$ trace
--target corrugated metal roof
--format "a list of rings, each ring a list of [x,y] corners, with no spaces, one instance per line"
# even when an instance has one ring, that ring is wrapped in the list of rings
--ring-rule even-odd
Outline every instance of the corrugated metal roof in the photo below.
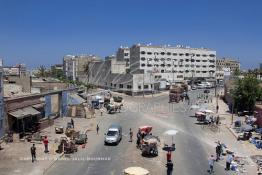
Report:
[[[31,107],[22,108],[15,111],[9,112],[9,114],[17,118],[18,119],[20,119],[31,116],[38,115],[41,113],[35,109],[34,108],[30,106]]]

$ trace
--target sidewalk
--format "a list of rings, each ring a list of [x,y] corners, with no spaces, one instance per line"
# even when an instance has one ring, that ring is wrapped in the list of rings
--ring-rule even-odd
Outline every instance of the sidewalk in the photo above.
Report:
[[[34,144],[26,141],[20,142],[22,141],[5,144],[1,144],[3,150],[0,151],[0,170],[1,170],[0,174],[7,175],[17,175],[15,174],[24,175],[41,175],[57,161],[57,159],[61,158],[64,154],[57,154],[55,151],[58,145],[55,141],[59,139],[64,134],[55,134],[54,126],[64,126],[64,130],[68,121],[69,123],[71,119],[70,117],[66,117],[62,118],[55,119],[54,125],[45,129],[41,131],[41,135],[47,135],[49,142],[49,154],[44,153],[44,146],[41,142],[35,143],[36,149],[36,157],[37,161],[32,164],[31,158],[30,147]],[[74,118],[75,127],[77,131],[84,132],[87,130],[92,129],[92,123],[95,122],[95,119]]]
[[[227,146],[229,150],[233,151],[237,156],[244,157],[247,162],[244,166],[247,172],[247,174],[251,174],[252,175],[257,173],[257,169],[256,163],[252,161],[250,157],[254,155],[261,155],[261,150],[257,149],[253,144],[249,143],[249,141],[237,141],[238,136],[232,128],[232,115],[233,114],[229,113],[227,104],[222,100],[218,98],[218,103],[219,107],[218,114],[220,116],[221,120],[220,132],[214,133],[213,132],[210,136],[214,141],[214,142],[219,140]],[[215,111],[217,103],[215,98],[213,98],[212,103],[209,103],[210,110],[211,109]],[[233,120],[234,122],[237,117],[238,116],[233,116]],[[225,161],[224,159],[223,164],[225,167]]]

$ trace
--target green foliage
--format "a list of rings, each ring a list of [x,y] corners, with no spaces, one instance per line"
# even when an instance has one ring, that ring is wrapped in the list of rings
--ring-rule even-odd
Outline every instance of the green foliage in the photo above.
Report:
[[[234,89],[231,92],[232,95],[235,103],[235,107],[238,111],[242,111],[246,110],[249,111],[253,111],[256,101],[260,100],[262,91],[259,85],[259,80],[255,79],[257,78],[251,74],[250,74],[245,77],[246,78],[240,79],[238,79],[235,85],[236,85]]]

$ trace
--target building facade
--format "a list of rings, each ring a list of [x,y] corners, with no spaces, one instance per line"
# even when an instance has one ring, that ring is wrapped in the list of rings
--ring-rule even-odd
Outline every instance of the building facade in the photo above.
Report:
[[[80,79],[86,76],[85,69],[85,65],[89,64],[89,62],[93,62],[101,60],[100,59],[100,58],[94,55],[81,55],[77,56],[73,55],[65,55],[63,59],[63,70],[66,77],[75,81],[76,80]]]
[[[195,48],[185,47],[179,46],[175,47],[140,45],[135,45],[130,48],[130,69],[131,73],[153,73],[158,75],[166,79],[171,82],[181,81],[181,80],[201,77],[202,78],[215,78],[216,66],[216,51],[211,50],[202,48],[201,49]]]
[[[179,46],[177,47],[143,45],[137,44],[139,45],[133,45],[130,49],[126,48],[119,48],[116,55],[116,58],[107,59],[103,61],[92,64],[90,80],[89,83],[110,89],[114,89],[118,91],[122,91],[134,95],[146,92],[151,92],[158,89],[160,80],[168,83],[183,82],[183,81],[198,78],[203,78],[215,81],[218,75],[216,75],[216,51],[203,48],[192,48]],[[127,61],[129,58],[129,65],[127,66]]]
[[[130,67],[130,49],[127,47],[121,47],[117,50],[116,57],[117,61],[125,61],[126,63],[126,68],[129,69]]]
[[[4,100],[3,95],[4,97],[3,88],[4,90],[3,85],[3,74],[4,74],[2,66],[3,66],[3,62],[0,58],[0,137],[1,139],[4,135],[5,127],[4,128],[5,124],[4,111]]]
[[[216,66],[221,69],[229,69],[230,72],[233,72],[237,70],[240,70],[240,62],[234,59],[230,58],[223,58],[221,59],[217,59],[217,61]]]

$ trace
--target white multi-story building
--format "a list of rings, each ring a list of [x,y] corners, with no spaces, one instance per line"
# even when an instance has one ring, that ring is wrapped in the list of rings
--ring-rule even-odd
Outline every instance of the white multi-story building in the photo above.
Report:
[[[152,73],[160,78],[164,78],[171,82],[187,79],[196,78],[215,78],[216,66],[216,51],[203,48],[194,48],[178,46],[177,47],[161,46],[142,45],[138,44],[131,47],[130,50],[130,72],[134,74],[145,73]]]
[[[75,81],[76,80],[83,78],[85,75],[86,77],[85,69],[85,65],[89,63],[89,62],[93,62],[101,60],[100,59],[100,58],[94,55],[81,55],[77,56],[73,55],[65,55],[63,59],[63,70],[66,77]]]

